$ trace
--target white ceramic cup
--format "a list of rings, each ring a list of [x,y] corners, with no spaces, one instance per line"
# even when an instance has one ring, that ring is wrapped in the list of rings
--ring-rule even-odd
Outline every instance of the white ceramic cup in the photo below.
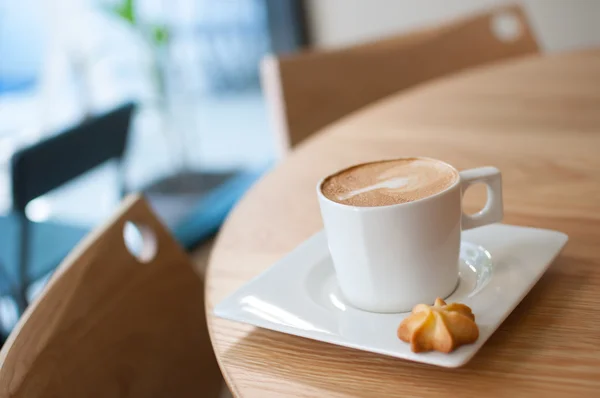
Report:
[[[321,189],[323,179],[317,186],[317,192],[329,247],[340,289],[348,302],[359,309],[375,312],[408,312],[418,303],[433,303],[436,298],[449,296],[457,286],[459,275],[459,258],[461,231],[501,221],[503,213],[501,172],[493,167],[483,167],[459,172],[456,182],[448,188],[431,196],[411,202],[377,207],[359,207],[337,203],[324,196]],[[464,214],[461,205],[462,195],[469,186],[478,183],[487,185],[488,200],[483,209],[478,213],[471,215]]]

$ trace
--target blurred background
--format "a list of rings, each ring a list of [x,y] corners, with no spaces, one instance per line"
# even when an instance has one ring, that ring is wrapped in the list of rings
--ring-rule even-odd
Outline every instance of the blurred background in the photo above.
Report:
[[[259,61],[267,54],[293,53],[306,48],[328,49],[356,44],[402,33],[498,5],[516,3],[523,5],[543,52],[569,51],[600,45],[600,1],[594,0],[464,0],[460,1],[432,0],[163,0],[0,0],[0,273],[0,325],[7,332],[50,273],[80,238],[114,211],[124,193],[142,191],[177,238],[188,250],[212,236],[237,200],[275,162],[275,146],[259,78]],[[114,134],[105,141],[96,135],[104,129]],[[79,158],[106,154],[86,163]],[[134,230],[128,238],[135,247],[137,236]],[[26,292],[14,292],[26,285]],[[16,294],[21,300],[8,299]]]
[[[123,170],[128,190],[139,190],[171,176],[192,170],[227,171],[264,167],[272,157],[273,146],[258,77],[258,61],[268,52],[291,52],[306,46],[329,48],[363,42],[433,24],[474,11],[509,2],[502,0],[466,0],[451,2],[442,0],[410,1],[380,0],[369,2],[358,0],[171,0],[58,0],[51,2],[39,0],[0,0],[0,213],[11,209],[10,181],[7,170],[11,154],[17,149],[72,126],[91,115],[100,115],[127,101],[134,101],[139,105],[133,118]],[[565,51],[600,43],[600,2],[593,0],[530,0],[522,1],[544,51]],[[99,222],[114,209],[119,197],[108,165],[53,193],[37,199],[28,205],[27,214],[34,221],[57,218],[85,226]]]
[[[237,199],[272,164],[272,147],[259,81],[258,64],[267,52],[293,52],[306,44],[303,4],[296,0],[275,1],[271,0],[60,0],[51,2],[40,0],[0,0],[0,267],[0,294],[7,294],[0,302],[2,328],[9,331],[19,314],[63,257],[92,227],[105,220],[116,208],[124,193],[144,191],[157,212],[187,249],[213,234]],[[8,296],[23,285],[28,286],[18,306]],[[127,238],[134,246],[140,234],[133,230]]]
[[[538,42],[546,52],[556,52],[596,46],[600,43],[600,27],[597,22],[600,14],[600,2],[593,0],[465,0],[458,1],[426,0],[417,2],[406,0],[377,0],[369,2],[358,0],[307,0],[307,11],[310,35],[313,45],[320,47],[330,47],[348,45],[363,41],[369,41],[391,35],[410,31],[420,27],[434,25],[456,17],[502,5],[517,4],[524,8],[536,34]]]
[[[89,116],[102,114],[127,101],[134,101],[139,105],[133,118],[126,156],[125,183],[129,190],[137,190],[166,176],[192,169],[228,170],[259,166],[270,158],[268,130],[260,93],[257,69],[260,58],[268,51],[293,50],[303,43],[303,36],[293,25],[269,27],[269,12],[285,24],[286,12],[295,12],[296,2],[288,2],[287,10],[263,0],[237,0],[219,1],[197,0],[60,0],[52,3],[40,0],[11,1],[1,0],[0,6],[0,154],[3,167],[15,149],[72,126]],[[112,210],[117,192],[107,179],[110,173],[99,170],[81,181],[80,188],[37,199],[28,206],[28,216],[34,220],[56,217],[85,225],[99,221]],[[10,209],[10,186],[5,172],[1,176],[0,210]],[[277,36],[284,39],[273,42],[271,28],[278,29]]]

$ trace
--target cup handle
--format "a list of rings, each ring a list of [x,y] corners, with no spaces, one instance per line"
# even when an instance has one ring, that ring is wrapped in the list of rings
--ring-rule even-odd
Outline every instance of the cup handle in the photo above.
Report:
[[[472,215],[462,214],[462,230],[466,230],[485,225],[501,221],[503,217],[502,180],[500,171],[494,167],[481,167],[460,172],[461,184],[461,190],[463,195],[470,185],[481,183],[487,185],[487,201],[483,209],[477,213]]]

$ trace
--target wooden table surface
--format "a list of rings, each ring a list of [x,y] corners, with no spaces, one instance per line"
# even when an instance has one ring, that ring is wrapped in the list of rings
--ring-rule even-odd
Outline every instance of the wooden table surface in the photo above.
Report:
[[[227,220],[212,254],[207,277],[207,315],[212,341],[224,375],[234,395],[244,397],[290,397],[521,396],[600,397],[600,49],[552,56],[536,56],[473,70],[398,94],[346,118],[312,138],[295,151],[251,190]],[[468,364],[460,369],[443,369],[308,340],[219,319],[210,315],[215,304],[322,228],[314,186],[320,177],[353,163],[408,155],[421,155],[442,159],[461,169],[494,164],[503,171],[506,223],[555,229],[569,234],[569,244],[534,288]],[[466,194],[466,208],[473,210],[483,201],[482,194]]]

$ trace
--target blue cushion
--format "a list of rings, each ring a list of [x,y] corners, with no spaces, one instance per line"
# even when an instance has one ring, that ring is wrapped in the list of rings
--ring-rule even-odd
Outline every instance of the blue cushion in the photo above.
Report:
[[[269,166],[241,172],[214,189],[202,198],[185,219],[172,228],[174,236],[182,245],[188,249],[206,239],[215,233],[221,225],[231,209],[250,187],[255,182],[256,182]]]

